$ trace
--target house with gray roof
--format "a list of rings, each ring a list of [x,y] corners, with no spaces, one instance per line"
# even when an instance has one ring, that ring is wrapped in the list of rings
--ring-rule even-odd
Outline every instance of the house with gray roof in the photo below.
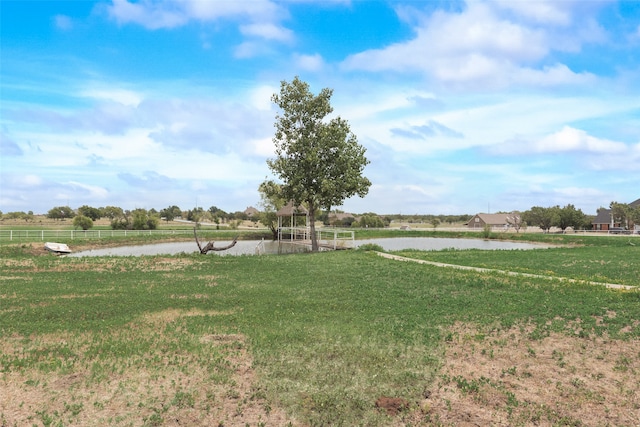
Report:
[[[623,226],[619,222],[615,222],[611,214],[611,209],[601,208],[597,211],[597,214],[592,223],[593,230],[602,231],[609,231],[611,228]],[[629,203],[629,207],[636,208],[640,206],[640,199],[638,199],[633,202]]]

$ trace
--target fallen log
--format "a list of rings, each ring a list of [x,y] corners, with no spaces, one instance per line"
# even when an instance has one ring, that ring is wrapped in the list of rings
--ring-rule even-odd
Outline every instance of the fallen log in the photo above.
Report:
[[[236,236],[230,244],[222,247],[215,247],[215,241],[210,241],[204,246],[202,246],[197,236],[196,228],[194,226],[194,236],[199,249],[201,254],[206,254],[211,251],[223,251],[231,248],[236,245],[239,236]]]

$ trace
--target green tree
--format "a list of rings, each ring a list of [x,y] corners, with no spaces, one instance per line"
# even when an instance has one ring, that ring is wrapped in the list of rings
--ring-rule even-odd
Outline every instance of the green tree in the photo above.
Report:
[[[79,215],[75,217],[74,216],[73,224],[74,228],[80,228],[83,230],[87,230],[93,227],[93,220],[89,217],[83,215]]]
[[[125,216],[123,211],[122,208],[113,206],[106,206],[108,207],[101,208],[102,213],[102,217],[105,217],[112,221],[116,219],[121,218]]]
[[[356,226],[363,228],[384,228],[385,224],[384,220],[378,215],[374,213],[363,213],[357,222],[352,223],[352,227]]]
[[[107,207],[104,211],[110,219],[110,224],[112,229],[117,230],[129,230],[133,228],[131,219],[129,211],[124,212],[121,208],[111,207]]]
[[[348,122],[339,117],[324,121],[333,110],[329,102],[333,91],[324,87],[316,97],[311,93],[308,84],[295,77],[292,82],[281,81],[280,93],[272,95],[272,100],[283,113],[276,115],[274,143],[276,158],[267,160],[268,167],[283,181],[282,191],[285,199],[294,201],[294,205],[305,204],[309,211],[312,251],[318,251],[318,244],[315,229],[315,214],[318,209],[330,210],[332,206],[341,206],[345,199],[354,195],[365,196],[372,182],[362,175],[365,166],[369,163],[365,156],[365,148],[358,144],[357,138],[351,131]]]
[[[49,210],[46,216],[51,219],[59,220],[72,219],[75,215],[72,209],[68,206],[58,206],[60,207],[55,207]]]
[[[192,221],[196,223],[196,225],[200,225],[198,223],[202,221],[205,212],[203,208],[201,207],[196,207],[193,209],[188,211],[187,214],[187,220]]]
[[[512,211],[506,218],[507,224],[515,229],[517,233],[526,225],[526,223],[521,213],[517,211]]]
[[[557,211],[556,210],[557,214],[555,218],[554,225],[560,228],[564,232],[569,226],[575,230],[582,228],[584,225],[586,220],[586,216],[580,209],[576,209],[574,205],[569,204],[562,208],[556,207]]]
[[[178,217],[182,215],[182,213],[181,209],[177,206],[173,205],[174,206],[171,206],[161,210],[159,214],[167,222],[173,221],[176,217]]]
[[[629,218],[631,223],[630,227],[630,229],[632,225],[633,227],[640,226],[640,205],[638,205],[638,206],[629,208],[628,217]]]
[[[270,230],[272,234],[273,240],[277,240],[278,226],[277,212],[287,204],[282,191],[282,186],[271,180],[266,180],[259,186],[258,190],[261,198],[260,205],[262,209],[259,215],[260,222]]]
[[[132,226],[134,230],[150,230],[157,229],[159,221],[159,217],[146,211],[145,209],[137,209],[132,212],[133,221],[132,219]]]
[[[229,214],[225,211],[221,209],[214,205],[209,208],[208,211],[211,215],[213,219],[216,224],[219,224],[221,220],[224,220],[229,219]]]
[[[544,232],[548,232],[555,222],[557,214],[557,207],[553,208],[546,208],[537,206],[532,208],[528,211],[524,212],[522,218],[526,223],[532,226],[536,226],[541,228]]]
[[[88,206],[89,205],[84,205],[78,208],[78,215],[84,216],[89,218],[93,221],[96,221],[102,217],[102,213],[101,209]]]
[[[24,218],[26,214],[22,211],[15,211],[13,212],[7,212],[4,216],[5,219],[12,220],[20,220]]]
[[[625,228],[629,228],[629,216],[631,208],[628,204],[620,203],[613,201],[610,205],[611,213],[613,217],[614,223],[618,223]]]

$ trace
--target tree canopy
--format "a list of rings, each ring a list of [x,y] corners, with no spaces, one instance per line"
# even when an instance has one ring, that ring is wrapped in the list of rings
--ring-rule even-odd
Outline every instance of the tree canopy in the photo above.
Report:
[[[546,208],[537,206],[533,207],[528,211],[524,212],[521,216],[527,225],[536,226],[540,227],[544,232],[548,232],[552,226],[558,227],[564,232],[569,226],[575,230],[579,229],[587,225],[586,215],[579,209],[576,209],[574,205],[569,204],[563,207],[555,206]]]
[[[312,242],[312,250],[317,252],[318,246],[315,231],[315,209],[330,210],[332,206],[341,206],[345,199],[355,195],[364,197],[367,193],[371,183],[362,173],[369,161],[365,157],[365,148],[358,144],[357,137],[351,131],[348,122],[338,116],[326,121],[327,116],[334,111],[329,101],[334,91],[327,88],[322,89],[318,95],[312,95],[308,84],[296,77],[290,82],[282,81],[280,93],[272,95],[272,101],[281,109],[281,114],[276,115],[274,141],[276,157],[267,161],[268,166],[275,175],[283,181],[282,192],[285,199],[293,201],[296,205],[304,203],[309,211]]]
[[[73,218],[75,215],[74,211],[68,206],[58,206],[49,210],[47,214],[47,218],[58,220],[63,220]]]

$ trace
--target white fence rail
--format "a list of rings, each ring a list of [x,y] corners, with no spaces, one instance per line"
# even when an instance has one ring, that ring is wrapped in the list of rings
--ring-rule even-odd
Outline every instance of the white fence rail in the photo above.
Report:
[[[337,249],[349,249],[354,247],[355,235],[355,231],[350,230],[327,228],[316,229],[316,237],[319,245],[326,248]],[[304,244],[310,244],[310,227],[281,227],[278,231],[278,240],[284,242],[288,242]]]
[[[0,241],[40,240],[47,241],[62,239],[68,240],[116,237],[163,235],[185,235],[194,233],[192,227],[183,229],[133,230],[14,230],[0,229]],[[320,229],[316,231],[318,240],[327,245],[334,244],[338,247],[353,247],[354,235],[355,230],[333,229]],[[304,227],[296,228],[281,228],[280,240],[309,240],[308,229]],[[640,236],[640,230],[630,230],[625,232],[600,230],[581,230],[575,231],[569,230],[565,234],[600,235]],[[438,227],[435,231],[446,231],[479,232],[483,230],[463,227],[454,228]],[[530,227],[519,232],[522,233],[540,233],[543,231],[535,227]],[[516,233],[513,229],[507,230],[495,228],[491,232],[501,232]],[[434,228],[408,228],[415,231],[432,231]],[[199,233],[217,232],[219,230],[200,230]],[[552,229],[550,233],[561,233],[561,230]]]
[[[60,239],[70,240],[115,237],[149,236],[154,235],[180,235],[193,234],[193,229],[142,230],[0,230],[0,241],[9,240],[7,241],[24,240],[37,240],[46,241]]]

